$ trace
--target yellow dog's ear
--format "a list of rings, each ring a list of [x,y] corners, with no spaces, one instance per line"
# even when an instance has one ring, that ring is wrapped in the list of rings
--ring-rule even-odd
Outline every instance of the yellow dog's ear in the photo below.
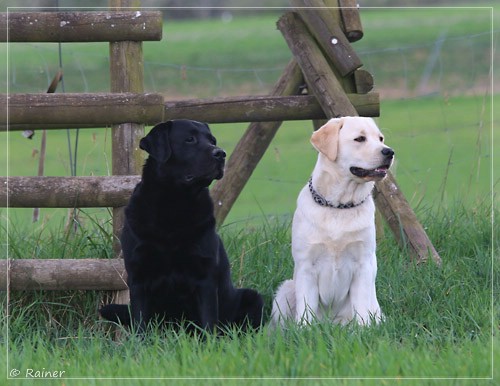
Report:
[[[343,123],[343,118],[332,118],[324,125],[312,134],[311,138],[311,142],[314,147],[321,153],[325,155],[330,161],[334,162],[337,158],[339,137],[339,132],[342,127]]]

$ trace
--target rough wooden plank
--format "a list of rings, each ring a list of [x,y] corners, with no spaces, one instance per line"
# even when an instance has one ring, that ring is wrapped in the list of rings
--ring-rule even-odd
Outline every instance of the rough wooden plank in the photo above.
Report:
[[[125,93],[121,94],[99,93],[95,94],[83,93],[78,94],[66,93],[49,95],[43,94],[22,94],[0,95],[0,131],[5,131],[7,115],[6,105],[9,101],[9,130],[44,129],[55,129],[72,127],[85,128],[101,127],[130,121],[152,125],[165,120],[189,117],[196,120],[211,123],[255,122],[324,119],[325,115],[314,95],[280,96],[237,97],[167,101],[159,94],[141,94]],[[376,92],[364,95],[356,94],[347,94],[348,98],[362,116],[379,116],[379,96]]]
[[[8,102],[10,129],[25,128],[29,125],[39,128],[49,125],[89,125],[96,127],[107,126],[120,123],[131,122],[154,124],[162,120],[164,109],[163,105],[164,99],[161,94],[141,93],[80,93],[46,94],[41,93],[33,94],[13,94],[0,96],[0,121],[6,121],[7,117],[6,106]],[[5,123],[2,128],[5,131]]]
[[[234,149],[227,163],[225,177],[221,180],[216,182],[211,191],[211,194],[215,204],[215,215],[218,225],[221,225],[262,157],[280,126],[282,122],[270,122],[266,123],[251,123]],[[293,59],[288,65],[283,74],[274,87],[272,91],[272,95],[290,95],[298,93],[300,87],[303,83],[302,75],[299,67]]]
[[[126,274],[123,259],[98,259],[91,258],[87,259],[18,259],[0,260],[0,290],[7,291],[7,282],[10,290],[122,290],[127,289],[126,280]]]
[[[99,42],[122,41],[157,41],[162,39],[162,13],[158,11],[111,11],[65,12],[18,12],[0,13],[0,41],[19,42]]]
[[[119,207],[126,204],[135,186],[140,180],[140,175],[129,175],[125,176],[81,177],[0,177],[0,207],[31,208],[35,207],[48,208],[71,208],[94,207]]]
[[[289,0],[292,6],[297,7],[296,11],[300,16],[305,24],[325,53],[331,60],[333,64],[339,72],[342,77],[352,73],[362,65],[361,61],[346,37],[339,24],[334,22],[331,12],[325,9],[320,8],[326,6],[322,0]]]

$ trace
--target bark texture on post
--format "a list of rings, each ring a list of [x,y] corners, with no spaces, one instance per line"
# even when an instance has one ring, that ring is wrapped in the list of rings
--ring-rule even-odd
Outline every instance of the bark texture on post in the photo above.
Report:
[[[119,41],[110,43],[110,57],[111,91],[119,93],[126,92],[143,93],[143,77],[144,73],[142,43],[138,41]],[[144,160],[144,155],[139,146],[139,141],[144,135],[144,125],[139,123],[125,123],[112,126],[112,169],[113,175],[129,175],[140,174]],[[119,240],[124,220],[124,208],[113,208],[113,233],[115,241],[114,248],[115,254],[119,257],[121,249]],[[141,0],[110,0],[108,4],[116,9],[130,7],[139,9]],[[121,291],[116,294],[115,303],[125,303],[128,298],[128,291]]]

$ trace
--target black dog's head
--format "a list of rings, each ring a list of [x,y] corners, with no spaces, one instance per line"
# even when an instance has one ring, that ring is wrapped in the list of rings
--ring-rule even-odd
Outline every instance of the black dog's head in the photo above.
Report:
[[[220,148],[216,146],[216,139],[211,133],[208,124],[190,120],[173,120],[156,125],[140,142],[140,148],[148,152],[153,162],[147,161],[146,168],[150,163],[157,178],[167,183],[182,185],[207,186],[215,179],[219,179],[223,177],[226,153]]]

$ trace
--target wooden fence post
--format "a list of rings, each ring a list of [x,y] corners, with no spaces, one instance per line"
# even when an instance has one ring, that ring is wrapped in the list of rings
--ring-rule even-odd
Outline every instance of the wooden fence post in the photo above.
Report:
[[[143,93],[143,62],[142,41],[122,41],[120,42],[110,42],[110,58],[111,92],[128,92]],[[139,141],[144,135],[144,125],[136,123],[126,123],[112,126],[112,175],[127,175],[140,174],[144,160],[143,155],[139,150]],[[118,255],[121,250],[119,239],[124,219],[124,207],[119,208],[113,208],[113,221],[114,251]],[[109,0],[110,8],[140,7],[140,0]],[[128,296],[128,291],[119,291],[114,299],[118,303],[126,303]]]

